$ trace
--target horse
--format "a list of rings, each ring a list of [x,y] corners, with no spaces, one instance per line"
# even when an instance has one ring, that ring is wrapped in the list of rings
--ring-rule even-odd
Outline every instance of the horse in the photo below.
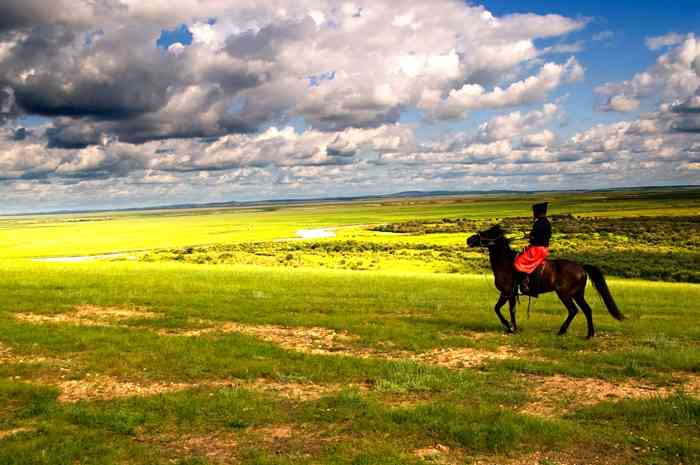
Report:
[[[544,261],[539,282],[539,293],[556,292],[559,298],[568,311],[568,315],[557,334],[565,335],[580,306],[587,320],[587,340],[595,335],[591,308],[584,297],[588,277],[600,295],[609,313],[616,319],[621,321],[625,318],[618,308],[609,290],[601,269],[592,265],[582,265],[573,261],[561,259]],[[495,306],[495,311],[501,323],[508,333],[514,333],[517,329],[515,309],[517,296],[516,287],[516,271],[514,265],[516,254],[511,248],[504,231],[498,224],[485,231],[478,232],[467,239],[467,246],[472,247],[484,247],[488,249],[496,287],[501,294]],[[506,302],[509,302],[510,322],[506,320],[500,310]]]

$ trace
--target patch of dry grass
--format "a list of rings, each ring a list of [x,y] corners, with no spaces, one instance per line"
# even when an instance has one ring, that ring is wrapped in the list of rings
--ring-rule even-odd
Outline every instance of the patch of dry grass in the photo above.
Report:
[[[678,391],[682,391],[690,395],[700,396],[700,378],[696,375],[686,375],[672,386],[657,386],[633,380],[612,382],[594,378],[574,378],[563,375],[544,376],[528,375],[522,379],[530,389],[531,401],[521,408],[521,412],[544,417],[550,417],[559,416],[580,408],[590,406],[606,401],[618,401],[628,399],[647,399],[657,397],[667,397]]]

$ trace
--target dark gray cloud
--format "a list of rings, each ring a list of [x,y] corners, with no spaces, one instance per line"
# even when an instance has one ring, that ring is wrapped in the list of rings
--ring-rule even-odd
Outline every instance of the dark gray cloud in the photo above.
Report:
[[[684,133],[700,133],[700,112],[697,114],[688,114],[682,117],[675,120],[672,124],[671,129],[674,131]]]
[[[32,131],[25,128],[19,128],[14,131],[12,138],[12,140],[17,141],[21,141],[26,140],[29,135],[31,135]]]
[[[55,121],[53,126],[46,129],[47,148],[52,149],[56,148],[67,149],[80,149],[92,145],[99,144],[103,133],[94,126],[85,124],[79,120],[74,122],[68,118]]]
[[[696,94],[683,101],[681,101],[671,105],[671,111],[677,113],[683,114],[688,113],[700,113],[700,89]]]
[[[177,66],[172,57],[161,53],[155,48],[145,48],[140,45],[148,35],[137,25],[129,26],[117,33],[106,34],[89,46],[82,44],[82,38],[74,31],[62,25],[35,26],[22,38],[18,40],[10,51],[11,56],[2,63],[0,85],[13,88],[17,105],[26,113],[53,116],[92,117],[106,119],[121,119],[158,110],[166,103],[167,89],[177,80]],[[128,47],[130,40],[135,49]]]
[[[226,41],[225,49],[231,56],[248,59],[261,59],[273,62],[288,43],[302,41],[315,34],[317,30],[316,25],[309,15],[297,21],[288,20],[268,25],[257,31],[250,30],[239,34],[231,35]]]
[[[0,87],[0,126],[4,125],[6,122],[19,116],[20,112],[16,102],[14,91],[8,87]]]
[[[39,23],[51,21],[56,15],[61,8],[66,8],[65,2],[57,1],[48,2],[41,0],[4,0],[0,5],[0,32],[28,27]]]

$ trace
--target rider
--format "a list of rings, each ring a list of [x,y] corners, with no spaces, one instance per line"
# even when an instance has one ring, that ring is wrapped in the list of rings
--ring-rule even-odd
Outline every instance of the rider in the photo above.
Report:
[[[529,246],[524,249],[516,258],[514,264],[517,271],[521,273],[521,282],[520,286],[522,294],[529,294],[530,290],[529,285],[529,279],[530,275],[546,258],[549,254],[549,242],[551,235],[551,225],[546,216],[548,203],[545,202],[536,204],[532,206],[533,214],[535,220],[531,231],[529,235]]]

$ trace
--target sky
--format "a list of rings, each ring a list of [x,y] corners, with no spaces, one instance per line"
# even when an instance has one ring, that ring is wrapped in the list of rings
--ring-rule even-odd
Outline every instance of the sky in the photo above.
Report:
[[[0,10],[0,214],[71,209],[120,208],[184,203],[351,196],[418,190],[545,190],[700,184],[700,11],[695,0],[675,1],[672,8],[659,1],[430,0],[426,1],[238,0],[2,0]]]

